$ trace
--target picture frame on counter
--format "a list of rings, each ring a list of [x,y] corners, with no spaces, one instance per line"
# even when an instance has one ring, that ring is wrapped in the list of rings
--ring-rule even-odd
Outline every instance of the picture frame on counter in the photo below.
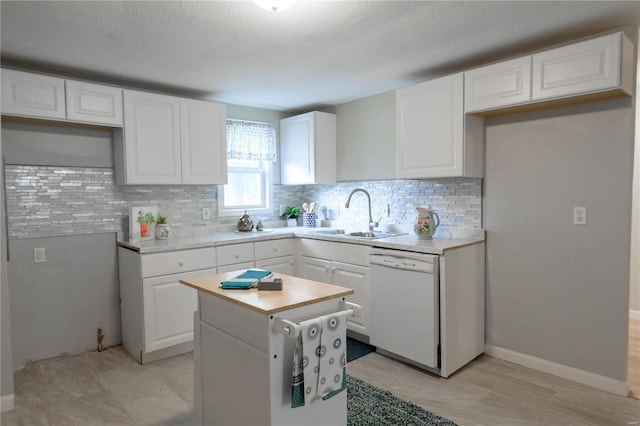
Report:
[[[141,241],[155,239],[155,230],[158,213],[157,206],[137,206],[133,207],[130,207],[129,226],[129,241]]]

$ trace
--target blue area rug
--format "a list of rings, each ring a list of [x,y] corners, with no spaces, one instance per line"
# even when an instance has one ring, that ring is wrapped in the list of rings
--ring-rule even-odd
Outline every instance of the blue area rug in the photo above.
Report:
[[[359,341],[349,337],[347,337],[347,363],[361,357],[371,352],[375,351],[375,347],[365,343]]]
[[[356,378],[348,376],[347,399],[347,424],[351,426],[390,426],[400,425],[423,426],[458,426],[452,421],[429,412],[410,402],[399,399],[391,393],[368,384]]]

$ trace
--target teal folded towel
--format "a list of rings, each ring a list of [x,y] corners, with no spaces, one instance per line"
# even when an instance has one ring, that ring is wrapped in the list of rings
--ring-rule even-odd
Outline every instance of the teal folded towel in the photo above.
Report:
[[[247,289],[252,288],[257,286],[258,281],[271,275],[272,273],[271,271],[259,269],[248,269],[248,270],[234,278],[224,281],[222,281],[220,287],[223,289]]]

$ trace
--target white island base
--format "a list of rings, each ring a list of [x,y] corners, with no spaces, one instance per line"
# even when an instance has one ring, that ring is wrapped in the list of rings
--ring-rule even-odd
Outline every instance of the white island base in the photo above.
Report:
[[[227,273],[192,278],[181,282],[198,290],[198,310],[195,314],[194,371],[194,408],[197,424],[212,425],[347,425],[346,390],[325,401],[319,401],[296,408],[291,408],[291,391],[294,339],[283,333],[281,319],[297,323],[304,320],[345,310],[344,297],[352,293],[350,289],[284,275],[277,275],[284,280],[283,291],[223,290],[217,287],[220,282],[241,272]]]

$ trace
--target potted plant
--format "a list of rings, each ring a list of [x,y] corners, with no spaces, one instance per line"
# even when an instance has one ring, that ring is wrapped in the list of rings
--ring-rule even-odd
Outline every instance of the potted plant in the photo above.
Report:
[[[158,218],[156,224],[156,239],[168,239],[170,235],[170,227],[166,220],[166,217],[162,216],[163,215],[158,215]]]
[[[144,238],[149,236],[149,225],[155,222],[154,215],[150,212],[144,213],[142,210],[138,211],[137,221],[140,225],[140,237]]]
[[[293,206],[290,206],[286,208],[285,213],[283,213],[281,217],[287,220],[287,226],[290,227],[296,227],[297,225],[297,219],[300,215],[300,211],[297,207]]]

